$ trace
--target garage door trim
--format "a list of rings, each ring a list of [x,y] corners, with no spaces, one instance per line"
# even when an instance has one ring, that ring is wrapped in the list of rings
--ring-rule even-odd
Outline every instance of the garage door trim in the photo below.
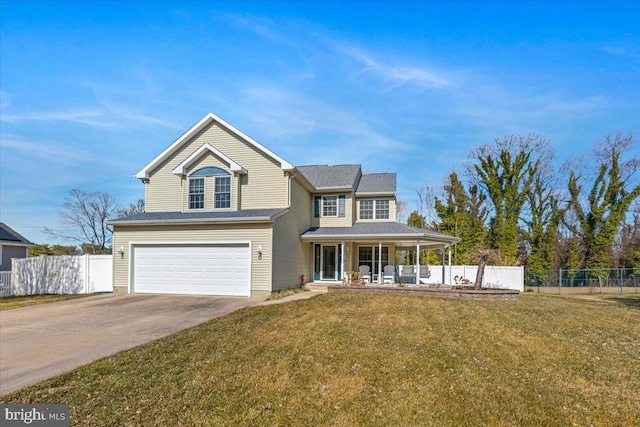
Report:
[[[244,240],[215,240],[213,241],[130,241],[128,245],[129,252],[128,267],[129,265],[128,284],[128,293],[132,293],[135,292],[134,274],[135,274],[134,267],[135,268],[134,262],[136,246],[197,246],[220,245],[230,246],[237,245],[244,245],[248,246],[248,265],[249,287],[247,296],[251,296],[252,280],[252,242]]]

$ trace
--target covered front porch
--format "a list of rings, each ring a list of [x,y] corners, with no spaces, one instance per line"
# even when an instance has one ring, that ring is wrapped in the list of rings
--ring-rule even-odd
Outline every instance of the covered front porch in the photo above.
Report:
[[[407,254],[414,250],[416,255],[426,249],[435,249],[442,252],[443,267],[446,253],[450,262],[450,250],[460,239],[455,237],[420,229],[395,222],[366,222],[355,224],[351,227],[323,227],[313,228],[302,234],[301,239],[310,243],[313,263],[311,270],[313,274],[312,281],[318,283],[326,283],[330,284],[341,283],[347,272],[361,272],[366,282],[379,284],[399,282],[421,284],[421,277],[441,273],[431,270],[427,270],[420,263],[420,256],[413,256],[409,266],[406,260]],[[452,284],[451,277],[446,277],[442,268],[442,284]]]

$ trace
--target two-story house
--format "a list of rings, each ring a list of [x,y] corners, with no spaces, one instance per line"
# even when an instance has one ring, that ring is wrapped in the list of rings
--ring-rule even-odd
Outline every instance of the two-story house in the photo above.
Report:
[[[294,166],[214,114],[208,114],[137,173],[145,188],[145,212],[108,222],[114,228],[114,290],[126,292],[254,296],[301,285],[301,280],[338,283],[347,271],[357,270],[361,265],[369,265],[373,281],[380,281],[383,266],[394,263],[394,252],[399,249],[446,248],[456,243],[457,238],[412,227],[396,222],[396,173],[363,174],[360,165],[328,165]]]

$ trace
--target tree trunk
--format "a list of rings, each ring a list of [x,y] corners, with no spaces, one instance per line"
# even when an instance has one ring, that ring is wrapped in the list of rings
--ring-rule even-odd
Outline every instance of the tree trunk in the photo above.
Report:
[[[484,253],[482,253],[479,258],[478,269],[474,286],[474,289],[478,290],[481,289],[482,285],[485,267],[488,259],[488,254]]]

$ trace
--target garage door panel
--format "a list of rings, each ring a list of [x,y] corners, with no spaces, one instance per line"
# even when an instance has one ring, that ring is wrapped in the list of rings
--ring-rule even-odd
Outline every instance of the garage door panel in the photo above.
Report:
[[[248,244],[175,245],[141,245],[134,245],[133,252],[133,292],[145,293],[205,294],[211,295],[250,296],[250,253]]]

